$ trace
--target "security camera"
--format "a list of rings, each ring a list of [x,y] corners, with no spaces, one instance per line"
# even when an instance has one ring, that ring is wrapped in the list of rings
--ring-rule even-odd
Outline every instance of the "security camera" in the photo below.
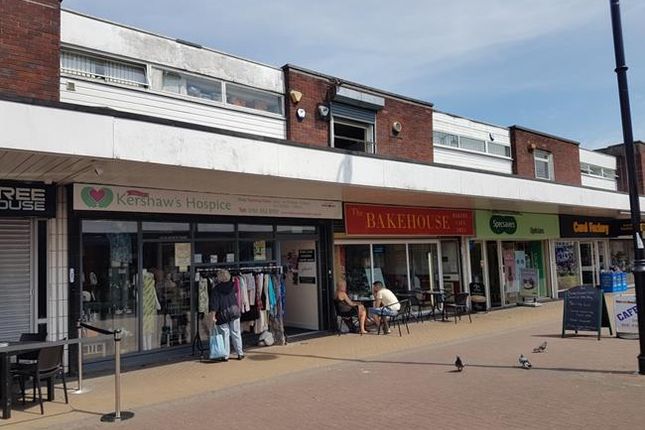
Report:
[[[328,106],[321,104],[317,106],[319,115],[323,119],[327,119],[329,116],[330,110]]]
[[[97,176],[101,176],[103,173],[104,172],[102,168],[98,167],[94,167],[94,172]]]

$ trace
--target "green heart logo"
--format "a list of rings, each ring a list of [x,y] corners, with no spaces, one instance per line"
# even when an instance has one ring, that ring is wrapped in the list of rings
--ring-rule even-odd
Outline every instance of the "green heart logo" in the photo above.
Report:
[[[99,188],[89,187],[84,187],[81,191],[81,198],[88,208],[105,208],[109,206],[113,200],[113,193],[111,189],[105,187]]]

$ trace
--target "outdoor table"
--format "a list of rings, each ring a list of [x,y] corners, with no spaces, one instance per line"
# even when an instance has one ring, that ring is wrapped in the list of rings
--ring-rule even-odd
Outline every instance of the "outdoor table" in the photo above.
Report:
[[[9,419],[11,416],[11,410],[12,392],[11,394],[12,379],[10,371],[10,366],[9,357],[30,351],[37,350],[48,347],[78,343],[78,340],[50,341],[41,342],[35,341],[0,341],[0,344],[5,343],[9,346],[0,347],[0,397],[2,413],[2,419]],[[48,400],[53,402],[54,398],[53,380],[48,383]]]
[[[432,312],[434,317],[436,310],[439,310],[439,304],[445,302],[446,295],[444,291],[436,290],[416,290],[415,293],[425,295],[423,296],[429,295],[432,300]],[[446,321],[445,307],[441,314],[442,321]]]

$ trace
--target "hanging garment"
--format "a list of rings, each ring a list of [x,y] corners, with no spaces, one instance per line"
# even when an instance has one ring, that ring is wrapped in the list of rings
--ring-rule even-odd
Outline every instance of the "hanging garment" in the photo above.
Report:
[[[157,311],[161,309],[156,292],[154,275],[149,272],[145,272],[143,279],[143,333],[146,335],[154,334],[156,331]]]
[[[287,301],[286,294],[286,285],[284,277],[280,277],[280,281],[281,301],[281,312],[280,316],[282,320],[284,316],[284,315],[286,311],[286,299]]]
[[[276,296],[273,281],[272,276],[267,275],[267,284],[268,288],[267,289],[268,301],[269,305],[268,308],[269,312],[272,316],[276,314]]]
[[[256,290],[256,303],[259,310],[265,310],[265,306],[266,302],[264,299],[264,277],[262,274],[258,274],[255,276]]]
[[[238,276],[236,276],[232,278],[234,289],[238,307],[239,308],[241,312],[243,312],[242,307],[242,300],[241,293],[240,280]]]
[[[207,278],[201,278],[199,282],[198,303],[198,312],[203,313],[207,313],[208,311],[209,296],[208,293],[208,282]]]
[[[250,306],[254,306],[256,303],[256,288],[255,277],[251,274],[245,274],[244,277],[245,278],[247,287],[249,304]]]
[[[244,314],[245,313],[250,311],[250,305],[249,300],[248,291],[245,278],[241,275],[239,278],[240,286],[241,306],[241,310]]]

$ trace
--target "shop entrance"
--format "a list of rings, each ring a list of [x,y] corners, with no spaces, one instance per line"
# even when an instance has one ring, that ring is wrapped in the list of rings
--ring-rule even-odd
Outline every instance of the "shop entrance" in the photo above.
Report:
[[[279,240],[281,264],[284,269],[286,296],[286,309],[284,317],[285,332],[289,337],[305,332],[320,329],[319,305],[320,301],[319,294],[320,277],[318,271],[318,252],[315,240]]]
[[[598,285],[599,281],[596,272],[596,253],[593,242],[580,242],[580,258],[581,268],[582,284]]]
[[[485,254],[488,271],[488,283],[490,298],[490,304],[492,308],[497,308],[503,306],[503,292],[501,287],[500,264],[497,241],[486,241],[486,252]]]

